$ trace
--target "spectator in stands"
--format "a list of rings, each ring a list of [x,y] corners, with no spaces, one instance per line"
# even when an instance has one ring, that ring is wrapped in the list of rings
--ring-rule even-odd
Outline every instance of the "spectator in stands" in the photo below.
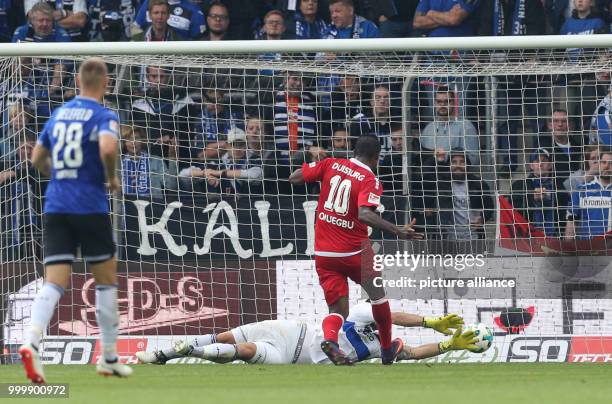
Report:
[[[578,170],[583,160],[583,141],[581,136],[573,136],[569,134],[570,130],[570,124],[566,110],[562,109],[555,109],[551,118],[547,123],[547,128],[550,132],[540,136],[539,141],[539,146],[548,149],[552,154],[554,161],[554,173],[556,177],[560,177],[564,180],[569,176],[571,172]]]
[[[255,39],[274,40],[278,40],[282,39],[284,34],[286,30],[285,20],[284,16],[282,12],[278,10],[272,10],[265,15],[264,20],[264,25],[261,34],[261,38],[257,38]]]
[[[411,208],[417,221],[417,225],[426,235],[428,239],[434,238],[439,239],[441,236],[438,219],[437,200],[438,184],[440,181],[440,175],[444,173],[449,173],[450,168],[449,159],[449,153],[440,149],[434,154],[429,153],[419,157],[420,164],[414,164],[410,167],[411,177],[411,190],[410,194],[411,200]]]
[[[24,105],[20,102],[16,102],[7,106],[6,117],[7,125],[4,126],[0,140],[0,158],[11,160],[16,157],[17,143],[24,135],[27,137],[33,132],[33,128],[31,126],[31,121],[34,115],[32,110],[26,105]]]
[[[446,174],[438,175],[439,181],[437,188],[437,206],[439,216],[438,220],[442,228],[444,238],[448,240],[473,240],[484,237],[484,223],[493,216],[494,205],[489,186],[478,176],[467,173],[467,168],[470,164],[468,154],[461,150],[452,150],[450,154],[450,175]]]
[[[273,137],[271,136],[266,137],[265,123],[260,118],[254,117],[247,117],[245,125],[245,130],[247,141],[248,159],[257,159],[264,163],[271,159],[273,152],[271,142]]]
[[[598,155],[597,158],[598,174],[592,181],[578,187],[576,191],[572,192],[571,204],[567,214],[567,221],[565,234],[567,238],[571,239],[575,238],[586,239],[604,235],[609,231],[609,219],[612,197],[612,149],[608,146],[602,146],[597,150]]]
[[[143,147],[141,130],[125,125],[121,127],[122,153],[120,176],[124,195],[140,197],[164,198],[164,190],[176,191],[178,187],[177,183],[178,167],[176,142],[169,149],[167,162],[157,156],[151,156]]]
[[[230,39],[229,34],[230,19],[228,7],[222,3],[213,3],[210,7],[207,14],[206,19],[208,27],[208,31],[203,40],[213,41],[226,40]]]
[[[304,90],[303,77],[299,74],[287,72],[285,78],[283,90],[276,93],[273,108],[274,118],[274,141],[277,154],[278,163],[285,166],[298,151],[306,150],[315,144],[317,135],[316,128],[317,119],[315,107],[317,101],[310,92]]]
[[[337,126],[345,126],[352,121],[361,119],[363,116],[363,103],[361,97],[361,82],[359,76],[347,76],[341,78],[339,83],[332,94],[331,99],[331,117],[332,125]]]
[[[35,58],[21,58],[22,91],[36,110],[37,115],[44,118],[50,116],[51,109],[50,98],[63,91],[62,85],[67,67],[62,61],[58,60]],[[29,24],[17,27],[11,42],[71,42],[70,36],[64,29],[54,24],[53,16],[54,10],[45,2],[34,4],[29,13]]]
[[[427,156],[423,161],[423,165],[413,172],[412,181],[412,206],[416,213],[422,212],[423,217],[417,214],[417,225],[425,227],[427,238],[443,238],[449,240],[474,240],[480,238],[484,235],[483,224],[493,216],[494,203],[491,195],[489,186],[479,177],[468,173],[466,168],[470,165],[469,156],[462,150],[458,149],[447,153],[442,151],[434,155]]]
[[[64,28],[55,25],[54,20],[54,10],[47,3],[41,2],[34,5],[29,11],[28,15],[29,23],[16,29],[12,39],[12,43],[19,42],[71,42],[70,36]]]
[[[173,17],[168,20],[168,24],[184,39],[189,40],[200,40],[206,30],[206,25],[204,15],[199,8],[188,0],[168,0],[169,8],[169,15]],[[135,35],[145,30],[151,23],[151,19],[149,15],[149,0],[144,0],[138,12],[132,28],[132,35]]]
[[[192,157],[207,161],[210,159],[219,159],[224,153],[226,145],[225,136],[229,133],[230,129],[237,127],[241,128],[244,124],[244,119],[242,108],[238,106],[229,104],[227,98],[226,86],[217,81],[216,85],[212,85],[203,90],[203,103],[199,117],[195,126],[194,150],[192,150]]]
[[[100,21],[97,27],[99,32],[90,31],[90,37],[92,41],[116,42],[132,40],[131,35],[129,37],[127,34],[123,17],[118,11],[106,11],[101,13],[100,14]]]
[[[16,153],[16,159],[10,160],[0,160],[0,210],[3,217],[8,218],[3,224],[2,231],[10,234],[7,244],[12,247],[13,256],[8,258],[15,260],[41,256],[38,250],[40,244],[42,203],[47,181],[41,181],[41,175],[30,163],[32,150],[36,142],[36,134],[28,133],[22,137]]]
[[[253,31],[262,21],[263,16],[269,11],[276,9],[283,11],[287,10],[286,6],[283,7],[282,1],[268,0],[202,0],[201,3],[204,11],[216,4],[221,4],[226,7],[228,14],[228,21],[232,21],[227,30],[227,34],[225,39],[242,40],[248,40],[253,38]],[[204,14],[210,14],[210,10]]]
[[[330,145],[326,154],[332,157],[337,158],[351,158],[353,154],[352,151],[351,139],[350,134],[348,130],[342,127],[339,127],[335,129],[331,138]]]
[[[380,156],[381,162],[390,154],[392,149],[391,142],[391,132],[392,118],[390,114],[391,110],[391,104],[389,87],[385,84],[379,84],[374,89],[370,103],[370,109],[365,116],[360,117],[359,121],[352,125],[351,133],[356,136],[367,135],[367,134],[376,135],[379,139],[381,143],[381,151]]]
[[[570,192],[576,191],[580,185],[591,182],[599,172],[598,162],[599,158],[598,147],[597,145],[586,145],[584,148],[584,160],[583,164],[584,168],[581,168],[576,171],[571,173],[569,177],[564,181],[563,185],[566,190]]]
[[[227,135],[227,150],[218,163],[211,163],[204,165],[190,167],[182,170],[180,174],[181,178],[181,187],[189,188],[192,178],[200,178],[206,181],[203,185],[205,192],[215,192],[223,194],[251,194],[261,192],[261,183],[263,179],[263,172],[260,159],[248,157],[257,155],[248,152],[246,132],[239,128],[232,128]],[[193,181],[196,192],[200,186],[201,181]]]
[[[592,118],[591,123],[591,132],[589,138],[589,142],[592,144],[612,145],[612,91],[610,91],[598,105]]]
[[[247,158],[251,161],[260,161],[262,165],[264,181],[263,184],[266,193],[272,193],[277,192],[278,187],[276,162],[273,141],[272,128],[270,124],[265,122],[260,118],[260,113],[246,118],[245,129],[247,140]]]
[[[90,22],[89,36],[91,41],[101,41],[108,42],[127,41],[132,39],[131,27],[139,7],[140,0],[89,0],[89,6],[88,11]]]
[[[171,84],[169,72],[163,68],[154,66],[146,66],[146,91],[143,97],[136,99],[132,104],[132,119],[135,126],[143,129],[143,132],[150,147],[148,151],[151,155],[169,159],[173,158],[169,150],[176,140],[179,147],[179,159],[185,159],[189,158],[190,145],[188,117],[193,116],[193,102],[189,96]]]
[[[454,149],[461,149],[466,151],[470,161],[476,166],[480,165],[479,150],[479,140],[475,126],[470,121],[451,116],[451,107],[455,101],[455,93],[447,88],[441,87],[435,94],[435,116],[434,121],[429,123],[422,131],[420,135],[420,141],[421,149],[425,152],[432,152],[442,150],[447,153]]]
[[[561,28],[560,33],[562,35],[585,35],[609,33],[609,28],[604,20],[601,12],[595,8],[594,0],[573,0],[574,4],[574,9],[571,16],[567,19]],[[572,59],[579,57],[581,50],[579,49],[569,50]]]
[[[563,24],[567,18],[571,15],[571,11],[569,6],[572,5],[571,0],[544,0],[545,13],[545,17],[547,25],[546,30],[548,34],[558,34]]]
[[[481,1],[479,7],[476,18],[477,22],[477,34],[481,36],[502,36],[525,35],[542,35],[546,33],[546,29],[544,17],[544,7],[541,1],[519,0],[491,0],[487,1]]]
[[[413,29],[425,32],[428,37],[462,37],[474,35],[474,20],[473,16],[480,3],[480,0],[441,0],[437,1],[427,0],[420,0],[415,13],[413,24]]]
[[[329,141],[323,141],[317,142],[310,146],[305,153],[297,153],[292,160],[292,164],[295,166],[300,166],[305,162],[307,163],[320,161],[329,157],[342,158],[349,158],[353,155],[352,150],[350,147],[350,136],[348,130],[339,126],[334,131]]]
[[[17,0],[0,0],[0,43],[10,42],[14,31],[17,27],[25,23],[25,16],[23,12],[23,8]]]
[[[329,25],[322,19],[318,17],[319,5],[319,0],[301,0],[299,3],[299,10],[294,13],[288,20],[287,25],[287,35],[289,38],[300,39],[322,39],[326,33]]]
[[[182,39],[178,32],[168,24],[170,8],[167,0],[149,0],[149,6],[148,15],[151,22],[150,26],[140,33],[133,35],[132,39],[135,41],[144,41],[148,42],[155,41],[177,41]]]
[[[384,194],[393,195],[401,195],[403,192],[403,169],[404,165],[403,160],[405,154],[404,151],[404,130],[401,124],[394,123],[391,127],[391,134],[390,138],[391,142],[391,152],[384,158],[379,167],[379,177],[382,183]]]
[[[60,27],[66,30],[70,36],[72,42],[81,42],[89,40],[86,28],[88,20],[87,0],[24,0],[24,10],[28,18],[34,5],[40,2],[45,2],[53,9],[52,14],[53,21]]]
[[[283,39],[284,33],[286,29],[284,17],[283,13],[278,10],[272,10],[265,15],[264,20],[264,25],[261,30],[256,32],[256,39],[267,40],[278,40]],[[258,58],[263,61],[280,61],[282,58],[282,54],[278,52],[271,52],[258,55]],[[274,70],[268,69],[260,69],[259,74],[261,75],[274,76]]]
[[[348,39],[371,38],[378,38],[380,35],[377,27],[373,22],[368,20],[361,16],[355,14],[354,4],[352,0],[329,0],[329,6],[331,17],[331,23],[323,37],[329,39]]]
[[[412,32],[412,22],[414,19],[414,14],[420,0],[379,0],[372,3],[376,6],[378,25],[380,28],[380,36],[384,38],[401,38],[409,36]]]
[[[538,148],[531,156],[528,165],[529,175],[524,179],[516,180],[512,185],[512,204],[523,216],[529,220],[530,224],[542,230],[548,237],[560,237],[563,233],[564,227],[561,221],[564,216],[568,200],[568,195],[562,185],[563,179],[556,177],[553,170],[554,164],[554,156],[550,150],[543,148]]]

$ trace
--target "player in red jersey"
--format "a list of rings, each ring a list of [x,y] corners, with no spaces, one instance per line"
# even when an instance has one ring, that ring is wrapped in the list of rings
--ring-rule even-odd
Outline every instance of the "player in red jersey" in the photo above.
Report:
[[[352,364],[338,345],[338,333],[349,313],[347,277],[361,285],[371,300],[373,316],[379,330],[383,364],[391,364],[404,347],[400,338],[392,341],[391,334],[392,321],[390,309],[383,286],[375,286],[373,279],[378,275],[373,268],[373,252],[368,235],[368,226],[392,233],[401,239],[417,239],[423,237],[412,228],[414,222],[406,226],[397,226],[383,219],[375,210],[380,204],[382,186],[373,171],[377,168],[381,147],[377,136],[359,136],[354,151],[354,158],[348,159],[327,158],[319,162],[305,163],[289,177],[289,181],[296,185],[313,182],[322,182],[316,215],[315,234],[315,261],[317,273],[329,308],[329,313],[322,322],[324,338],[321,348],[334,364],[341,365]]]

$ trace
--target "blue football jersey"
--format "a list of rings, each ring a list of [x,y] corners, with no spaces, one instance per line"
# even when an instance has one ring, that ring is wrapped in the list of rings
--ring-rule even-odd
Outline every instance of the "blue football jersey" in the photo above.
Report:
[[[82,97],[77,97],[56,110],[46,124],[37,142],[50,150],[52,168],[51,179],[47,189],[44,213],[60,213],[83,214],[108,213],[109,209],[105,186],[105,170],[100,157],[98,140],[100,136],[108,135],[118,138],[119,125],[117,115],[93,99]]]
[[[598,236],[604,235],[610,228],[610,211],[612,207],[612,184],[605,187],[596,179],[588,183],[579,186],[572,196],[571,208],[568,212],[568,218],[574,217],[576,225],[576,237],[582,239],[589,239]]]

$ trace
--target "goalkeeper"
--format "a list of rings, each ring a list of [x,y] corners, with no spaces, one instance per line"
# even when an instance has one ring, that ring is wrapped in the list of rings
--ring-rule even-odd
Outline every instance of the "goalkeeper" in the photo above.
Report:
[[[218,334],[208,334],[194,338],[190,344],[180,341],[175,342],[173,348],[155,351],[140,351],[135,354],[142,363],[165,364],[168,360],[185,357],[195,357],[218,363],[224,363],[240,360],[253,364],[332,364],[327,356],[321,351],[320,346],[323,337],[320,333],[320,328],[297,321],[289,320],[269,320],[261,322],[249,324]],[[475,350],[477,339],[472,331],[462,332],[463,319],[454,313],[438,318],[429,318],[401,312],[392,312],[393,325],[407,327],[425,326],[447,335],[452,335],[451,339],[438,343],[426,344],[414,347],[405,346],[396,360],[412,360],[428,358],[453,350]],[[353,307],[344,325],[339,337],[339,344],[352,363],[381,357],[381,347],[370,305],[365,302]]]

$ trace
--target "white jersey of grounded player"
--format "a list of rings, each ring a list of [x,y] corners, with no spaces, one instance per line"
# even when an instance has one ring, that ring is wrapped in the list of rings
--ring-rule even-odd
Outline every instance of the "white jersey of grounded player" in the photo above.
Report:
[[[367,303],[360,303],[350,308],[350,312],[342,328],[343,332],[339,333],[339,337],[338,342],[341,348],[352,362],[362,361],[381,357],[381,347],[378,335],[376,332],[376,325],[373,317],[371,305]],[[332,363],[321,349],[321,343],[324,339],[321,328],[319,327],[314,338],[309,347],[311,359],[311,363]]]

